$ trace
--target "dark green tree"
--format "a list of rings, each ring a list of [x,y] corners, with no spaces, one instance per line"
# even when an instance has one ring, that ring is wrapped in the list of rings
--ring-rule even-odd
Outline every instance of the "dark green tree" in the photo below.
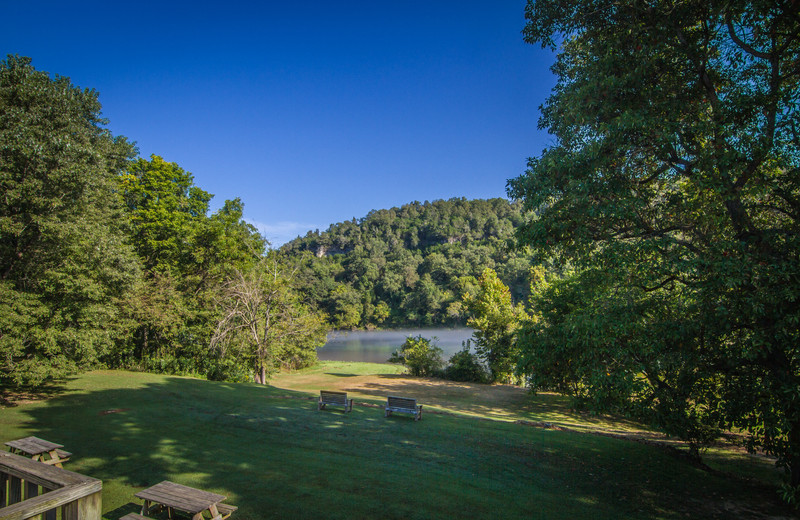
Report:
[[[617,2],[609,0],[544,0],[528,3],[525,40],[561,50],[553,70],[560,80],[544,107],[540,125],[550,131],[557,142],[531,161],[526,174],[510,182],[510,195],[524,200],[527,208],[538,214],[519,231],[520,240],[573,265],[578,275],[569,282],[572,298],[558,300],[571,314],[563,320],[580,320],[612,357],[641,356],[649,359],[619,366],[629,380],[642,364],[676,367],[638,385],[678,385],[695,405],[715,413],[690,418],[709,427],[738,427],[750,433],[750,447],[773,453],[788,472],[786,498],[796,497],[800,486],[800,303],[800,137],[798,130],[800,91],[800,11],[793,1],[757,1]],[[585,355],[565,370],[601,372],[605,360]],[[610,388],[618,399],[632,399],[636,385],[619,384]],[[546,330],[528,336],[526,350],[535,351],[537,341],[552,342]],[[584,337],[560,334],[569,348],[580,349]],[[695,374],[688,380],[680,378],[679,363]],[[685,420],[692,411],[686,407],[675,419]],[[587,309],[596,310],[590,324]]]
[[[436,375],[441,369],[443,365],[442,354],[442,349],[434,344],[435,338],[431,339],[425,338],[420,335],[415,337],[409,336],[399,350],[393,352],[389,362],[401,364],[408,368],[411,375],[424,377]]]
[[[129,323],[120,311],[120,301],[140,276],[140,264],[126,240],[125,222],[117,192],[117,179],[134,154],[134,147],[122,137],[115,137],[106,129],[96,91],[75,87],[68,78],[35,70],[30,59],[9,55],[0,65],[0,242],[0,375],[17,383],[35,384],[96,363],[119,340],[127,334]]]
[[[216,323],[214,298],[224,279],[234,269],[244,269],[259,259],[266,243],[254,228],[243,220],[243,206],[240,200],[226,201],[221,209],[209,216],[209,205],[212,195],[196,186],[192,174],[154,154],[149,161],[141,158],[134,162],[120,178],[121,193],[131,222],[132,240],[145,266],[144,280],[137,290],[130,293],[127,309],[138,326],[127,351],[119,352],[115,363],[136,364],[144,368],[170,372],[203,372],[209,369],[208,345]]]

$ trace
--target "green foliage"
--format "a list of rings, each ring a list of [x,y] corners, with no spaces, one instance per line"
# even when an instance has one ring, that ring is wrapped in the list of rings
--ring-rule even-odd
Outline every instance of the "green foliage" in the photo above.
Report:
[[[444,377],[449,380],[463,382],[467,382],[486,383],[490,381],[490,375],[485,368],[476,354],[470,353],[470,343],[468,339],[464,344],[462,349],[451,356],[444,371]]]
[[[516,332],[520,325],[527,317],[522,304],[513,305],[510,289],[500,280],[493,269],[486,268],[470,290],[464,293],[463,302],[469,316],[467,325],[475,329],[473,337],[477,354],[486,364],[489,369],[492,381],[509,380],[513,377],[518,355],[516,347]]]
[[[266,384],[267,377],[278,368],[298,369],[316,363],[316,348],[324,344],[327,331],[327,324],[322,315],[303,302],[299,292],[293,287],[293,273],[291,267],[272,250],[261,262],[244,271],[234,270],[217,299],[217,305],[220,317],[211,342],[212,349],[216,350],[224,361],[221,369],[231,364],[251,367],[256,382]]]
[[[266,247],[263,238],[242,218],[243,206],[240,200],[226,201],[221,209],[208,216],[211,195],[194,185],[192,174],[154,154],[149,161],[141,158],[134,162],[120,178],[120,189],[131,223],[132,241],[145,266],[145,278],[135,290],[129,293],[125,308],[136,325],[135,332],[124,348],[108,360],[113,366],[131,366],[143,369],[176,373],[220,373],[213,361],[208,359],[208,347],[216,322],[214,299],[229,271],[233,269],[245,269],[260,257]]]
[[[304,290],[319,307],[326,310],[335,328],[360,328],[378,326],[415,326],[460,324],[464,319],[460,305],[462,276],[479,276],[485,267],[495,267],[503,280],[512,286],[513,295],[518,301],[527,298],[526,274],[531,260],[529,252],[508,247],[513,231],[523,220],[520,204],[498,199],[469,201],[462,198],[421,203],[416,202],[397,208],[370,212],[365,218],[332,225],[326,232],[312,232],[283,246],[282,250],[288,254],[303,259],[305,265],[298,277]]]
[[[191,174],[159,157],[132,161],[135,150],[124,138],[112,136],[103,126],[97,92],[72,86],[69,79],[34,70],[29,59],[10,56],[0,64],[0,246],[0,379],[32,385],[98,364],[191,374],[216,370],[207,350],[215,323],[213,299],[229,269],[247,267],[263,255],[265,241],[242,217],[241,200],[228,201],[213,215],[207,216],[211,195],[194,185]]]
[[[431,376],[438,375],[443,365],[442,354],[443,352],[441,348],[433,344],[431,339],[424,338],[420,335],[415,337],[408,336],[399,351],[393,352],[391,357],[388,362],[402,364],[407,367],[412,376]]]
[[[125,222],[116,193],[116,179],[135,150],[124,138],[112,136],[104,127],[96,91],[75,87],[68,78],[36,71],[28,58],[9,56],[0,63],[0,194],[0,301],[4,311],[0,315],[0,378],[19,384],[35,384],[95,364],[128,332],[129,324],[120,313],[120,301],[140,277],[140,264],[125,238]]]
[[[737,427],[750,434],[749,448],[773,453],[789,472],[789,487],[800,486],[800,306],[796,295],[800,292],[800,140],[796,131],[800,96],[800,27],[795,6],[785,2],[706,1],[633,3],[587,0],[568,3],[544,0],[528,3],[525,39],[553,47],[556,40],[564,41],[555,68],[560,80],[544,108],[540,125],[554,134],[557,143],[531,162],[526,174],[509,182],[510,193],[538,215],[518,230],[521,241],[575,269],[533,299],[544,320],[531,326],[522,342],[523,362],[531,377],[546,384],[568,385],[595,406],[615,405],[652,419],[666,429],[704,443],[719,428]]]

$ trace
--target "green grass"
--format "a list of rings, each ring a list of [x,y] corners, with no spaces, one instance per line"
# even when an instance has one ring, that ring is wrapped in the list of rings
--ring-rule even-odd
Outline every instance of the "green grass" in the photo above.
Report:
[[[62,390],[45,400],[22,403],[0,410],[0,438],[4,441],[32,434],[62,444],[74,455],[66,468],[103,480],[103,517],[115,520],[142,505],[133,493],[165,479],[227,495],[229,502],[240,507],[231,520],[270,518],[508,518],[533,519],[740,518],[789,517],[789,513],[778,503],[773,485],[776,473],[767,461],[722,448],[713,454],[726,474],[704,471],[658,447],[592,433],[643,431],[634,424],[572,414],[561,396],[547,395],[533,398],[516,388],[457,384],[407,378],[394,366],[353,363],[324,363],[313,369],[275,377],[272,386],[221,383],[151,374],[103,371],[86,374],[67,382]],[[389,392],[418,398],[425,406],[422,422],[403,416],[384,418],[379,406]],[[347,389],[358,402],[352,413],[316,410],[315,397],[320,389]],[[514,421],[545,422],[572,427],[567,431],[527,426]],[[729,473],[755,478],[744,480]]]

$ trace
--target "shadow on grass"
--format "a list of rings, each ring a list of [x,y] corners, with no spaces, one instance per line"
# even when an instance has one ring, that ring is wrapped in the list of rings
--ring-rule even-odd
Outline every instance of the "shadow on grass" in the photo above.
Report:
[[[103,480],[104,519],[115,520],[142,507],[133,494],[165,479],[228,496],[227,502],[240,507],[232,520],[267,518],[655,518],[725,518],[718,501],[753,500],[745,488],[705,476],[651,448],[613,439],[521,427],[514,424],[425,415],[422,421],[385,419],[381,410],[359,406],[349,413],[319,412],[307,393],[247,384],[228,384],[173,377],[114,373],[84,377],[82,387],[28,410],[26,428],[32,434],[64,445],[74,455],[68,469]],[[412,385],[388,375],[365,390],[382,399],[389,392],[421,398],[432,397],[424,380]],[[476,410],[498,409],[503,402],[480,402],[480,388],[459,384],[456,388],[476,401]],[[713,495],[718,496],[711,509],[693,504]],[[386,494],[387,489],[414,489],[412,493]],[[83,383],[92,378],[109,378],[96,386]],[[115,377],[127,383],[112,389]]]
[[[0,385],[0,406],[5,407],[13,407],[35,401],[39,401],[49,399],[64,393],[65,387],[67,380],[56,382],[49,382],[40,387],[34,388],[23,388]]]
[[[326,372],[325,375],[327,375],[337,377],[355,377],[359,376],[357,374],[347,373],[334,373]]]

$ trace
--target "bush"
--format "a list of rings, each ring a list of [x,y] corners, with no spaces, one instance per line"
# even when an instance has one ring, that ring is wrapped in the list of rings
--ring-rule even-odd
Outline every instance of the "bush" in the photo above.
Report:
[[[470,343],[468,341],[463,344],[462,350],[454,354],[450,359],[444,373],[445,378],[453,381],[486,383],[491,379],[488,371],[480,361],[477,355],[470,352]]]
[[[421,335],[416,337],[409,336],[405,341],[400,350],[394,352],[388,361],[392,363],[398,363],[402,364],[408,368],[411,375],[418,376],[431,376],[438,375],[443,364],[442,355],[442,349],[432,344],[430,339],[424,338]]]

